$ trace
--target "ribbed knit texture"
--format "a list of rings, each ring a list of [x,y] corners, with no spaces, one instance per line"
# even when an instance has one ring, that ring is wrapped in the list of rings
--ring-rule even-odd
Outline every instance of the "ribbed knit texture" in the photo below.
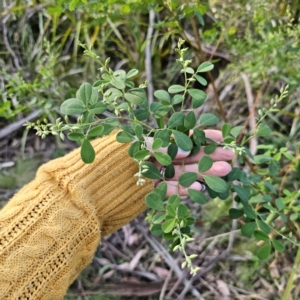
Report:
[[[86,165],[80,160],[80,153],[78,149],[63,157],[52,161],[44,165],[39,169],[35,180],[28,184],[13,197],[0,213],[0,299],[28,299],[33,300],[46,299],[57,300],[62,299],[68,287],[76,278],[82,269],[89,264],[98,245],[101,237],[113,232],[134,218],[146,208],[144,200],[145,195],[153,190],[153,184],[150,180],[142,187],[136,185],[136,180],[133,176],[139,169],[127,153],[129,145],[120,144],[115,141],[115,133],[109,136],[93,141],[96,152],[96,159],[92,164]]]

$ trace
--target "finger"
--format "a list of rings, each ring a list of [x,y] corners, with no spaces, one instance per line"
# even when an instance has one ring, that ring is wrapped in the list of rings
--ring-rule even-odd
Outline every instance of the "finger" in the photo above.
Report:
[[[212,166],[208,171],[201,173],[199,173],[198,178],[199,180],[203,179],[203,175],[212,175],[222,177],[227,175],[231,170],[231,166],[229,163],[222,161],[218,162],[214,162]],[[180,175],[181,175],[187,172],[193,172],[198,173],[198,164],[188,164],[183,166],[179,165],[174,165],[175,171],[175,176],[171,178],[166,180],[174,181],[175,180],[179,180]]]
[[[208,130],[204,130],[206,138],[208,138],[215,141],[215,142],[219,142],[223,140],[222,132],[220,130],[206,129]]]
[[[194,182],[191,186],[187,187],[180,186],[178,182],[179,181],[167,181],[167,197],[169,197],[174,194],[178,194],[181,196],[188,196],[188,189],[192,189],[200,191],[202,190],[202,186],[201,183],[197,182]],[[157,185],[158,185],[164,182],[159,182]]]
[[[179,148],[178,147],[177,155],[176,153],[175,159],[177,160],[186,158],[190,153],[190,151],[185,151]],[[152,137],[145,137],[145,138],[147,149],[152,149],[152,147],[154,140]],[[167,154],[168,148],[169,147],[161,147],[154,151]],[[151,156],[153,156],[153,152],[151,152]]]
[[[233,159],[234,157],[234,152],[230,149],[224,149],[221,147],[217,147],[215,151],[211,154],[209,155],[204,153],[204,148],[201,148],[197,154],[190,157],[184,159],[184,164],[189,164],[198,163],[200,159],[204,156],[209,156],[215,161],[229,161]],[[182,160],[178,161],[179,160],[176,160],[172,163],[177,164],[182,164]]]

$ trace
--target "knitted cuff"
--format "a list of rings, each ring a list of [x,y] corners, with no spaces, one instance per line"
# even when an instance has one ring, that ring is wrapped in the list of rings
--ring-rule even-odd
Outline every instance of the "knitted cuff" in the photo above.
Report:
[[[138,165],[134,163],[132,158],[127,153],[130,144],[120,144],[115,140],[116,131],[110,135],[93,141],[92,143],[96,153],[96,160],[91,164],[85,164],[80,157],[80,150],[78,149],[63,157],[53,161],[47,167],[47,163],[42,169],[43,172],[50,172],[59,182],[63,189],[67,189],[71,192],[77,193],[79,190],[83,197],[95,207],[101,225],[101,236],[106,235],[115,231],[130,221],[147,208],[143,198],[154,189],[153,180],[147,180],[143,186],[137,186],[134,174],[138,172]]]

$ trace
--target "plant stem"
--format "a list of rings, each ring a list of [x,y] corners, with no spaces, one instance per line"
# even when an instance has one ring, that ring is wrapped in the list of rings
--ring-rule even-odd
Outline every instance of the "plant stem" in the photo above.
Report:
[[[191,23],[193,30],[193,34],[194,32],[195,39],[199,52],[196,51],[195,53],[198,57],[200,61],[205,61],[205,54],[202,49],[201,42],[198,29],[197,28],[194,15],[191,19]],[[224,122],[227,122],[226,113],[225,115],[224,109],[219,96],[217,89],[215,85],[215,80],[210,71],[207,74],[208,76],[213,89],[213,91],[219,110],[221,115]]]
[[[294,280],[295,275],[298,268],[298,266],[300,262],[300,246],[299,246],[297,251],[296,258],[294,263],[293,268],[290,274],[286,288],[283,295],[282,300],[288,300],[292,299],[290,296],[291,291],[293,286]]]

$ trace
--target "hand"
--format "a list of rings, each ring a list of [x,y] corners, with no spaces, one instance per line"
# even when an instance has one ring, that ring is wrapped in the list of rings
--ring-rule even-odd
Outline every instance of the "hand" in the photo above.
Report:
[[[190,153],[190,151],[187,152],[179,149],[174,161],[173,162],[175,170],[175,174],[173,178],[167,178],[166,181],[168,186],[167,189],[167,195],[168,197],[173,194],[178,194],[182,196],[187,196],[188,194],[187,190],[189,188],[201,191],[203,187],[200,182],[194,182],[190,187],[184,187],[180,186],[178,181],[180,176],[181,175],[186,172],[193,172],[198,173],[198,163],[200,159],[204,156],[210,156],[214,161],[212,167],[207,171],[201,174],[208,175],[212,175],[221,177],[227,175],[231,170],[231,165],[225,161],[231,161],[234,157],[234,152],[230,149],[223,149],[222,147],[218,147],[212,154],[208,155],[204,153],[204,149],[202,147],[199,152],[191,157],[187,157]],[[219,143],[223,139],[221,131],[208,129],[209,130],[204,130],[206,137]],[[163,167],[153,157],[152,160],[159,169]],[[151,149],[151,143],[153,140],[148,139],[147,142],[148,145]],[[162,148],[158,150],[165,153],[167,152],[167,148]],[[155,180],[155,186],[159,185],[162,181]],[[203,180],[203,176],[199,175],[197,180]],[[182,165],[184,161],[184,167]]]

